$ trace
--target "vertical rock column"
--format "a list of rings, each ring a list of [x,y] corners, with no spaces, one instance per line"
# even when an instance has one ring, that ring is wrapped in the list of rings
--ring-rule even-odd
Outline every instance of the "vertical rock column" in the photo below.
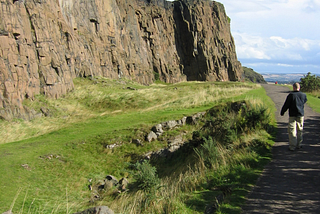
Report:
[[[26,10],[24,3],[20,1],[0,1],[1,10],[0,17],[0,93],[0,115],[7,119],[11,119],[15,115],[25,115],[27,113],[23,107],[22,103],[25,98],[32,98],[40,92],[40,83],[38,69],[38,60],[35,45],[34,43],[33,30],[30,23],[29,15]]]

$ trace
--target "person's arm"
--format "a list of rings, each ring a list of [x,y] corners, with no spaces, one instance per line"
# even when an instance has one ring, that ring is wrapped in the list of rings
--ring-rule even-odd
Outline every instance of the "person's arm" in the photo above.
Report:
[[[282,117],[286,111],[287,111],[291,104],[292,96],[290,93],[287,97],[285,102],[283,106],[282,107],[280,114]]]
[[[305,94],[305,98],[304,105],[307,101],[307,96]]]

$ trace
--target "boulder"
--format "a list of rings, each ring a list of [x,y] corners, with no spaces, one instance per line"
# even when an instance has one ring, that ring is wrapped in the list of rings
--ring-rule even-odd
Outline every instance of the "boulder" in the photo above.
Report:
[[[179,136],[176,136],[170,140],[168,142],[168,150],[171,152],[173,152],[177,150],[185,143],[182,136],[181,135],[177,135]]]
[[[206,113],[207,112],[200,112],[194,115],[190,116],[189,115],[186,119],[186,123],[190,125],[195,125],[197,124],[199,119],[203,117]]]
[[[177,123],[177,125],[182,126],[184,126],[186,123],[187,117],[183,117],[182,119],[176,121]]]
[[[152,142],[153,140],[157,140],[158,136],[156,134],[156,132],[155,134],[152,130],[146,137],[146,139],[148,142]]]
[[[111,175],[107,175],[105,181],[107,181],[113,184],[113,186],[117,186],[119,182],[115,177]]]
[[[173,120],[165,122],[164,122],[161,124],[164,129],[169,130],[174,128],[178,125],[177,121]]]
[[[157,137],[158,136],[162,135],[164,131],[163,132],[162,125],[163,124],[158,124],[154,126],[153,125],[152,130],[155,134],[156,132]]]

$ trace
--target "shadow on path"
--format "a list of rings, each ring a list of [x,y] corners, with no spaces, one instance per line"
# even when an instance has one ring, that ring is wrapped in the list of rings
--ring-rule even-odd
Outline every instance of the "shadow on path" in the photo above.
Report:
[[[257,213],[320,213],[320,114],[314,112],[309,106],[305,106],[304,140],[302,145],[302,149],[294,151],[288,151],[288,136],[287,132],[288,112],[282,118],[279,113],[289,91],[287,88],[274,85],[263,85],[267,92],[276,105],[277,110],[276,115],[278,127],[278,132],[273,151],[273,160],[267,166],[252,191],[248,197],[246,205],[242,209],[244,214]]]

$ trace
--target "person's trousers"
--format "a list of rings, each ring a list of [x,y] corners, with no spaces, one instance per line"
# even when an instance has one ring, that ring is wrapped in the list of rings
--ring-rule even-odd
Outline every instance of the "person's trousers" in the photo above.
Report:
[[[296,148],[300,148],[301,144],[303,140],[303,133],[304,117],[289,117],[288,134],[289,132],[289,149],[291,150],[295,150]]]

